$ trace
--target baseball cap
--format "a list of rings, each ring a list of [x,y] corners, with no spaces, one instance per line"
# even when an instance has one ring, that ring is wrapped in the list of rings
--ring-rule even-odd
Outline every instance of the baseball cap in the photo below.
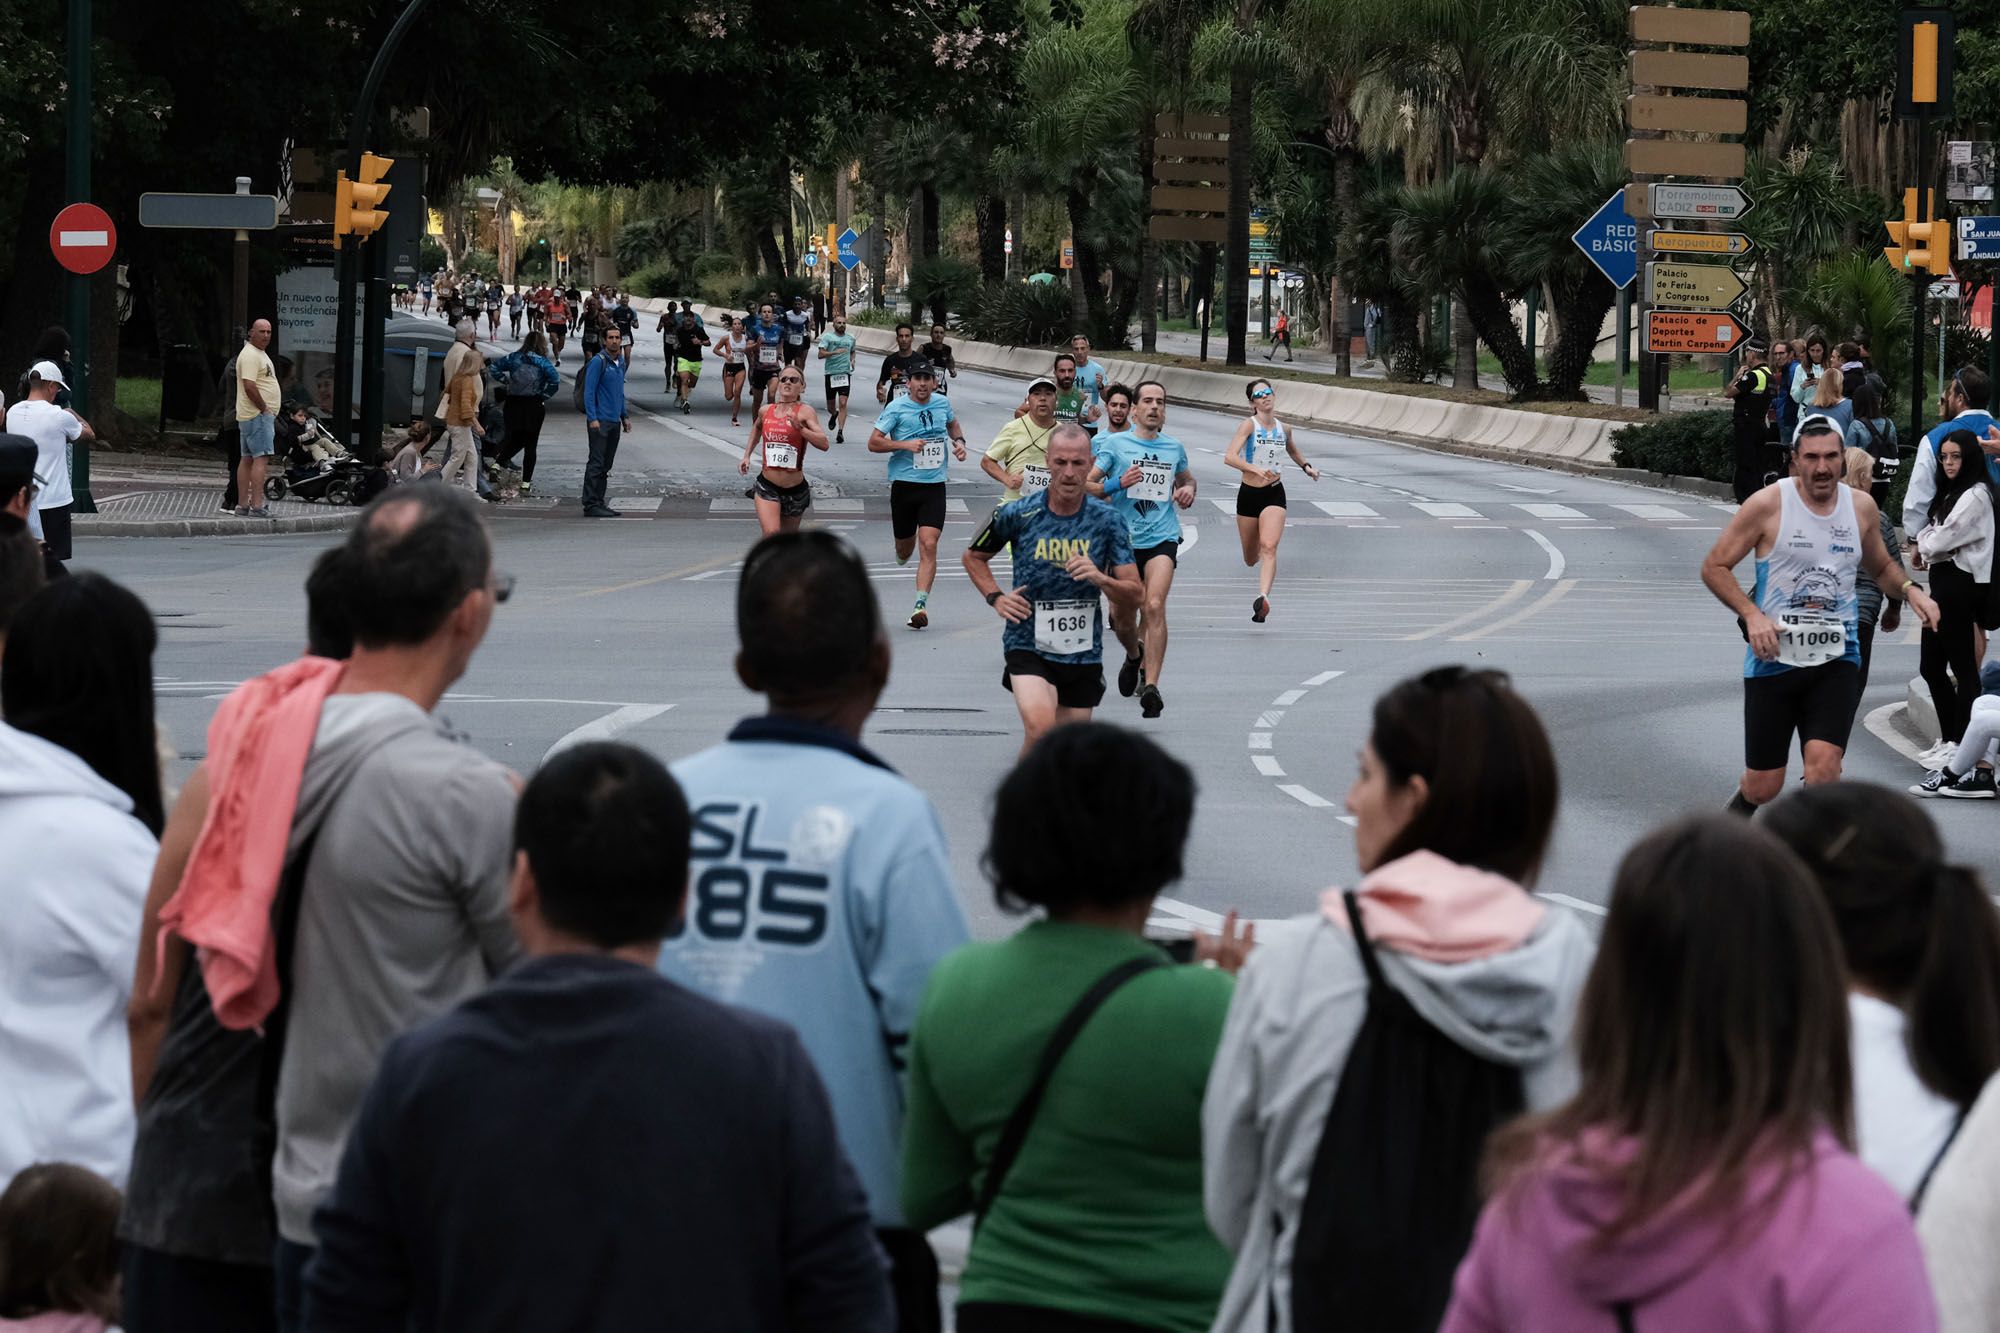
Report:
[[[905,374],[912,378],[922,376],[928,378],[935,378],[936,374],[935,367],[927,360],[920,359],[912,363]]]
[[[35,466],[38,459],[38,448],[33,440],[20,434],[0,433],[0,487],[15,489],[36,482]]]
[[[1050,377],[1042,376],[1035,379],[1028,385],[1027,392],[1032,393],[1044,389],[1051,392],[1059,392],[1059,387]]]
[[[69,388],[59,366],[53,361],[43,360],[35,363],[30,369],[31,376],[47,382],[55,382],[65,388]]]
[[[1815,413],[1802,418],[1797,428],[1797,435],[1802,436],[1808,432],[1817,434],[1832,433],[1845,444],[1845,429],[1837,419],[1827,415]]]

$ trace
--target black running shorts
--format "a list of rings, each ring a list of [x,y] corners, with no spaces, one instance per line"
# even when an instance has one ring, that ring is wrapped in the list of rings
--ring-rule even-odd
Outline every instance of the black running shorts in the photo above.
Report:
[[[901,540],[913,537],[920,528],[943,529],[946,512],[947,484],[943,482],[928,483],[898,480],[891,483],[892,530],[895,538]]]
[[[1143,577],[1147,564],[1155,558],[1165,558],[1177,568],[1177,556],[1180,540],[1175,540],[1150,547],[1134,549],[1136,568]]]
[[[1279,482],[1268,486],[1256,487],[1245,485],[1238,488],[1235,503],[1235,511],[1238,517],[1256,518],[1267,508],[1287,509],[1287,499],[1283,484]]]
[[[1860,695],[1859,668],[1850,661],[1834,661],[1811,667],[1791,668],[1769,676],[1746,677],[1744,681],[1745,767],[1753,771],[1781,770],[1786,767],[1794,733],[1800,742],[1821,741],[1846,749]]]
[[[755,481],[757,497],[775,502],[779,505],[781,517],[790,518],[802,516],[811,504],[810,482],[802,481],[790,488],[777,485],[760,472]]]
[[[1052,662],[1031,651],[1013,650],[1006,653],[1001,685],[1011,692],[1015,676],[1037,676],[1048,680],[1055,686],[1059,705],[1070,709],[1095,709],[1100,703],[1106,690],[1101,662],[1081,663]]]

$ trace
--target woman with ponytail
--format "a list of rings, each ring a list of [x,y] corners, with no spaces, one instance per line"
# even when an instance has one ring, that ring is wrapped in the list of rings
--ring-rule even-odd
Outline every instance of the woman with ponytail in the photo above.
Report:
[[[1861,1156],[1917,1207],[1969,1110],[2000,1065],[2000,915],[1972,869],[1946,863],[1941,840],[1917,804],[1883,787],[1846,782],[1801,790],[1771,805],[1759,821],[1791,847],[1810,868],[1832,911],[1843,948],[1848,981],[1858,1151]]]

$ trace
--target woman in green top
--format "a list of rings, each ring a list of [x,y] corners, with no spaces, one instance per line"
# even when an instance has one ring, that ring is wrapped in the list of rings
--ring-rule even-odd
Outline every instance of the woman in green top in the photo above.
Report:
[[[969,945],[943,960],[931,977],[911,1041],[902,1200],[909,1226],[925,1230],[977,1209],[1002,1132],[1033,1082],[1052,1035],[1085,994],[1108,974],[1149,959],[1093,1011],[1055,1067],[1018,1153],[976,1229],[960,1286],[960,1333],[1208,1329],[1231,1263],[1202,1216],[1200,1105],[1234,985],[1226,972],[1173,964],[1142,936],[1156,894],[1179,878],[1195,788],[1190,770],[1148,740],[1106,724],[1076,724],[1052,731],[1025,756],[998,791],[985,863],[1003,910],[1047,913],[1007,940]]]

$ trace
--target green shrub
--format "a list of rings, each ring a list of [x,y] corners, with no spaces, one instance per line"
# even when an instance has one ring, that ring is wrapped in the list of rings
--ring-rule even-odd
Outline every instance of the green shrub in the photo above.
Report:
[[[953,312],[965,312],[980,292],[981,274],[977,265],[947,256],[934,256],[918,262],[911,267],[908,290],[912,310],[918,320],[928,322],[945,320]]]
[[[904,314],[896,308],[889,307],[877,308],[870,305],[863,305],[856,307],[851,307],[848,312],[849,325],[872,328],[892,329],[900,323],[909,322]]]
[[[1002,283],[985,287],[959,322],[960,331],[975,341],[1011,346],[1050,346],[1065,342],[1070,332],[1070,303],[1068,289],[1057,283]]]
[[[627,222],[619,227],[614,238],[613,253],[620,270],[637,274],[666,256],[673,224],[666,218],[648,217]]]
[[[804,296],[810,301],[820,288],[817,280],[808,277],[761,274],[740,281],[732,300],[719,303],[744,309],[754,315],[757,307],[770,293],[776,292],[779,311],[788,310],[795,297]]]
[[[739,270],[731,270],[705,277],[697,277],[694,286],[696,294],[703,303],[713,306],[729,308],[741,308],[740,296],[750,280],[748,275]]]
[[[685,296],[690,289],[686,275],[678,271],[672,259],[660,259],[626,275],[622,284],[624,289],[637,296],[659,298]]]
[[[1722,482],[1732,481],[1734,470],[1732,410],[1712,410],[1665,414],[1660,419],[1624,426],[1611,434],[1616,465],[1642,469],[1668,475],[1704,478]]]
[[[740,257],[727,251],[707,250],[697,255],[691,265],[692,276],[697,280],[729,276],[739,286],[745,281],[743,263]]]

